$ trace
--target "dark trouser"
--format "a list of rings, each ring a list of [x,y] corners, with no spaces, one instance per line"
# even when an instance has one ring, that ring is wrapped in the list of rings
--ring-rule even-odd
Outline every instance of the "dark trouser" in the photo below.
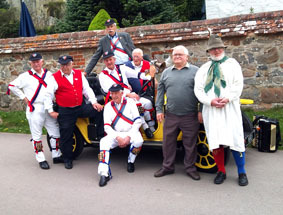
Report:
[[[177,137],[180,131],[184,134],[182,139],[185,152],[184,163],[186,172],[191,172],[196,171],[195,162],[196,162],[197,154],[196,142],[199,129],[199,124],[197,116],[197,113],[192,113],[185,115],[180,116],[170,113],[166,113],[165,118],[163,133],[163,147],[162,145],[163,153],[163,168],[169,171],[174,170],[174,165],[176,153]]]
[[[90,117],[94,118],[95,122],[97,125],[97,132],[98,136],[103,137],[104,133],[104,130],[103,125],[104,127],[103,118],[103,111],[99,112],[95,110],[91,104],[81,104],[83,105],[73,108],[63,107],[59,107],[58,110],[59,113],[58,120],[60,132],[60,148],[63,155],[65,161],[72,161],[73,159],[72,153],[73,147],[73,133],[74,131],[77,118],[83,118]]]

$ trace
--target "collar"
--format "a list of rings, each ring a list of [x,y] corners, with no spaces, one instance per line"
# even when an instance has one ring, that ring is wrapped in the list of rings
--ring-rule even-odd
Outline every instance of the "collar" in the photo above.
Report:
[[[114,102],[115,106],[121,107],[119,106],[122,105],[124,97],[123,95],[121,98],[121,100],[119,104]]]
[[[116,72],[116,68],[115,65],[113,70],[112,70],[107,67],[103,70],[105,70],[110,74],[114,72],[115,70]]]
[[[186,64],[182,69],[184,68],[188,68],[189,70],[190,65],[191,64],[187,63]],[[171,68],[173,69],[177,69],[175,66],[175,65]]]
[[[68,77],[69,76],[74,74],[72,73],[74,73],[73,68],[70,74],[71,75],[64,74],[62,71],[61,69],[60,71],[62,78],[64,76]]]
[[[118,36],[117,32],[115,32],[114,36],[110,36],[108,33],[108,37],[111,39],[119,37]]]
[[[134,68],[142,68],[143,64],[143,61],[140,62],[142,63],[138,66],[135,65],[133,61],[132,60],[132,64]]]
[[[41,73],[39,74],[32,68],[31,70],[33,74],[36,74],[40,76],[42,75],[44,71],[42,67],[41,69]]]

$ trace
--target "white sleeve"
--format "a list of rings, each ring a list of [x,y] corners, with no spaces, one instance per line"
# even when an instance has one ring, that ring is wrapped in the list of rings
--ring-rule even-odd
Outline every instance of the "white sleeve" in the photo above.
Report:
[[[54,111],[53,108],[53,102],[55,93],[58,88],[58,85],[53,75],[49,77],[48,78],[46,81],[47,85],[46,92],[44,100],[44,107],[49,113]]]
[[[128,78],[136,78],[146,80],[151,80],[151,76],[146,76],[145,73],[139,72],[137,72],[133,69],[124,65],[120,66],[123,68],[123,72],[124,70],[127,77]]]
[[[116,131],[112,128],[111,124],[112,124],[111,111],[111,103],[110,103],[106,104],[106,105],[104,109],[103,115],[104,119],[104,129],[107,134],[108,135],[109,135],[115,139],[118,135],[120,133]]]
[[[91,101],[91,104],[97,103],[97,100],[93,91],[90,87],[88,82],[84,75],[82,73],[82,80],[83,88],[83,92],[82,92],[85,97],[87,98],[90,103]]]
[[[24,86],[25,83],[24,78],[24,74],[20,74],[22,75],[19,75],[16,79],[11,82],[10,83],[8,87],[13,93],[21,99],[23,100],[26,96],[22,90],[21,90]]]
[[[195,76],[195,79],[194,92],[197,98],[202,104],[210,106],[211,104],[211,98],[208,96],[207,95],[204,90],[206,79],[207,70],[208,70],[206,66],[208,64],[204,64],[204,65],[200,67]]]

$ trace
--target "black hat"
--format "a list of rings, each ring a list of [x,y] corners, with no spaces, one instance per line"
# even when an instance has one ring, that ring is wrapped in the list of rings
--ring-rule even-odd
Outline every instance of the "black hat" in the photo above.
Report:
[[[109,89],[110,92],[116,92],[124,89],[123,88],[121,85],[117,84],[113,84]]]
[[[37,53],[34,53],[30,55],[29,60],[30,61],[34,61],[42,59],[42,58],[41,54]]]
[[[73,61],[73,58],[71,56],[65,55],[64,56],[60,56],[58,61],[60,64],[65,65],[71,61]]]
[[[109,19],[105,21],[105,26],[109,26],[115,23],[116,22],[112,19]]]
[[[104,59],[114,56],[114,53],[111,51],[107,51],[103,53],[103,57],[102,58]]]

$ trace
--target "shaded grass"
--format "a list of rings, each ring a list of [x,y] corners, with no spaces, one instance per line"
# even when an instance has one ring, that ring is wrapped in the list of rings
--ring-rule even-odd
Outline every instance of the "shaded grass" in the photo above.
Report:
[[[8,112],[0,111],[0,132],[17,133],[31,134],[30,133],[30,131],[27,119],[26,120],[26,115],[25,111],[12,111]],[[43,133],[44,134],[46,134],[46,130],[44,128]]]

